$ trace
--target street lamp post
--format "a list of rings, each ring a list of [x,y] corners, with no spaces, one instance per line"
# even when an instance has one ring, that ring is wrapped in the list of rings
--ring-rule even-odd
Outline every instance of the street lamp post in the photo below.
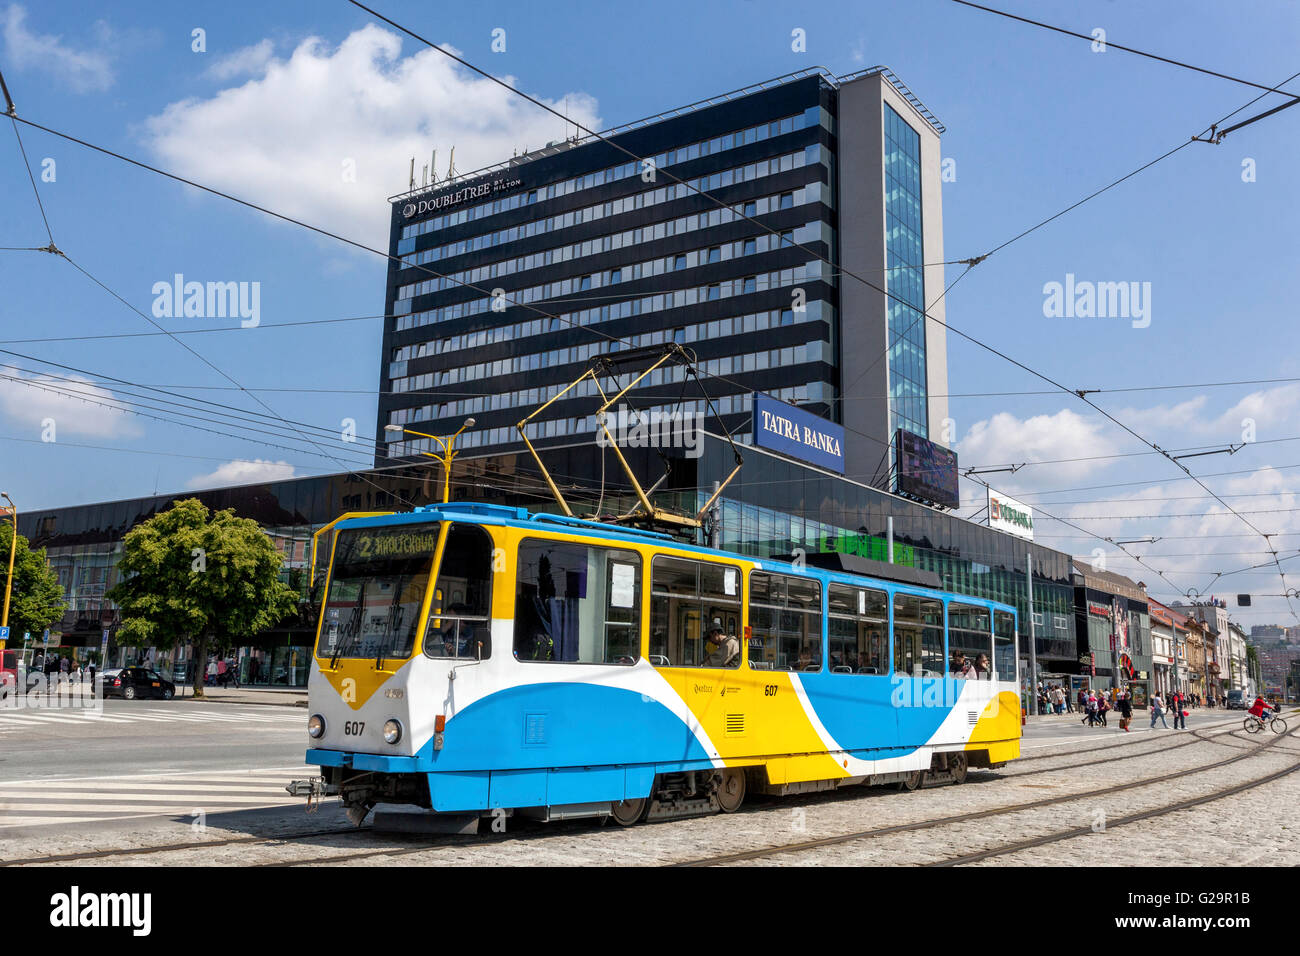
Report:
[[[467,419],[458,431],[445,438],[408,429],[399,425],[389,425],[384,427],[386,432],[412,435],[430,439],[438,442],[442,449],[442,453],[424,452],[419,453],[441,462],[444,469],[443,503],[449,503],[449,495],[451,466],[454,458],[458,453],[454,448],[454,441],[462,432],[476,424],[473,417]]]
[[[11,516],[13,524],[12,536],[3,609],[3,616],[0,620],[0,626],[7,629],[8,625],[15,557],[17,548],[17,510],[12,500],[6,493],[0,492],[0,498],[4,499],[9,505],[8,510]],[[0,651],[7,646],[7,630],[5,630],[6,637],[0,637]]]

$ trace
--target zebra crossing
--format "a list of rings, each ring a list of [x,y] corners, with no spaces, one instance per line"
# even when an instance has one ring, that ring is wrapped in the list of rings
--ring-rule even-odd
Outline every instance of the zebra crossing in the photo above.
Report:
[[[172,815],[187,823],[206,823],[208,818],[224,813],[302,803],[285,792],[285,785],[293,775],[302,776],[305,769],[301,766],[225,772],[212,771],[104,777],[38,779],[0,783],[0,834],[30,828],[84,824]],[[0,859],[6,854],[0,841]]]
[[[64,708],[0,708],[0,739],[12,733],[46,727],[90,727],[96,725],[160,724],[190,725],[223,724],[279,728],[301,727],[305,725],[304,711],[297,708],[256,706],[241,708],[229,705],[201,708],[184,705],[169,704],[151,707],[136,706],[95,708],[68,707]]]

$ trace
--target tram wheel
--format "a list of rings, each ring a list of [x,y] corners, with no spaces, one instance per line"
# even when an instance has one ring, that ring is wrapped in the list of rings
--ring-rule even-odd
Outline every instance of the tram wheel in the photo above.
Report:
[[[910,773],[898,782],[897,786],[900,791],[907,792],[911,792],[919,789],[923,781],[923,771],[918,770]]]
[[[746,792],[746,777],[743,769],[730,768],[722,771],[721,780],[716,795],[721,811],[725,813],[735,812],[742,805]]]
[[[948,755],[948,770],[952,774],[953,784],[961,784],[965,782],[967,778],[969,766],[969,762],[966,753],[954,753]]]
[[[627,800],[611,803],[611,811],[610,815],[620,826],[631,826],[641,821],[647,812],[649,801],[645,798]]]

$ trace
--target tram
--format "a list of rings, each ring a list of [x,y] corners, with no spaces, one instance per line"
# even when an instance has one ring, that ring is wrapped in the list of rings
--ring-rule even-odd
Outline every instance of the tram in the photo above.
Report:
[[[337,795],[357,825],[378,805],[404,805],[450,815],[516,814],[543,820],[604,816],[626,826],[648,819],[737,810],[749,793],[794,794],[856,785],[962,783],[971,768],[995,768],[1019,756],[1020,727],[1015,608],[942,589],[935,574],[875,562],[759,559],[679,542],[668,534],[490,504],[448,503],[397,514],[345,517],[336,524],[310,677],[307,763],[321,768],[312,794]]]

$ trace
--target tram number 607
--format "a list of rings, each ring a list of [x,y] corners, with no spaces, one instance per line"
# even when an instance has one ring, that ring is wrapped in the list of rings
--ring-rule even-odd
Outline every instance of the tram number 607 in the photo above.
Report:
[[[778,685],[764,685],[764,696],[771,697],[776,695],[778,689]]]
[[[344,731],[345,735],[354,736],[363,734],[365,722],[361,721],[344,722]]]

